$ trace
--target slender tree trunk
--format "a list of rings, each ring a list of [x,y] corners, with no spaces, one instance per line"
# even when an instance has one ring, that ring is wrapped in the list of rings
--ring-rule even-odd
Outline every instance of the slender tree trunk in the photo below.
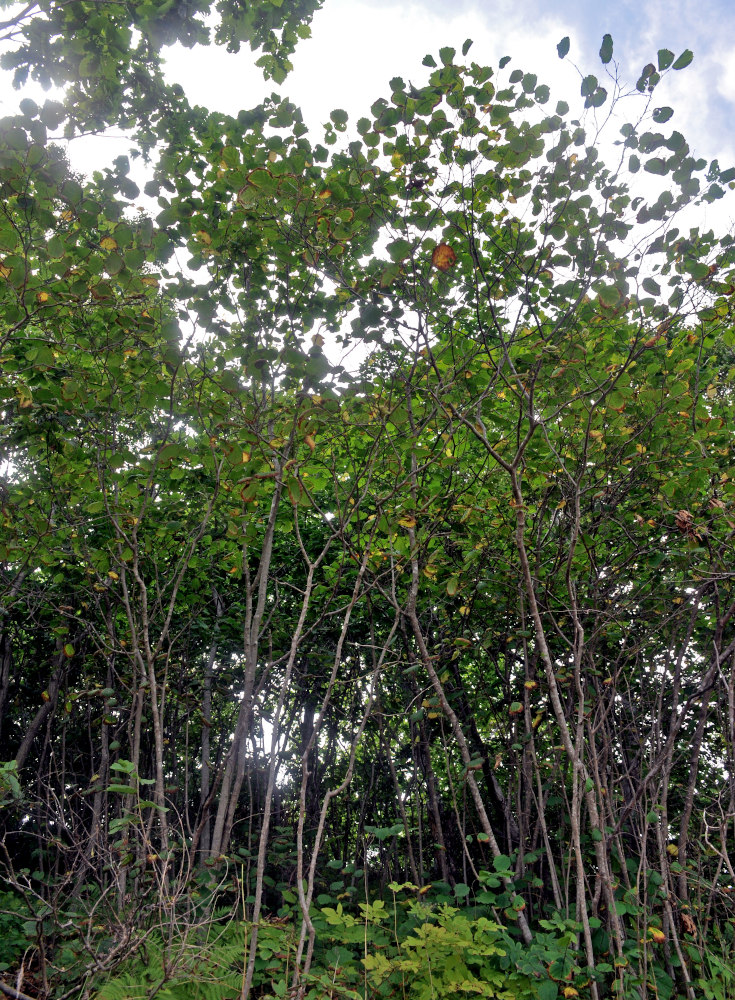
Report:
[[[245,677],[236,726],[229,753],[225,762],[218,807],[213,829],[210,856],[217,857],[227,849],[237,804],[245,775],[245,754],[247,733],[250,726],[259,650],[260,632],[266,605],[276,520],[282,494],[283,485],[280,479],[280,465],[276,462],[276,481],[261,551],[257,573],[251,584],[247,568],[247,550],[243,555],[246,572],[246,618],[244,631],[245,645]],[[253,606],[253,593],[257,595]]]
[[[56,666],[48,685],[47,692],[47,697],[37,712],[26,733],[16,754],[15,759],[19,771],[23,768],[35,740],[50,715],[55,710],[62,681],[66,673],[66,666],[67,660],[63,648],[63,642],[57,638],[56,645]]]
[[[210,849],[211,821],[210,812],[210,779],[211,775],[210,748],[210,739],[212,700],[212,689],[214,666],[217,652],[220,621],[224,614],[224,605],[216,589],[212,587],[212,593],[215,604],[215,626],[213,638],[209,651],[203,683],[201,761],[201,783],[200,808],[202,815],[199,848],[202,858],[208,857]]]
[[[5,632],[0,635],[0,738],[1,740],[5,706],[9,691],[12,668],[13,657],[12,652],[12,643],[8,633]]]

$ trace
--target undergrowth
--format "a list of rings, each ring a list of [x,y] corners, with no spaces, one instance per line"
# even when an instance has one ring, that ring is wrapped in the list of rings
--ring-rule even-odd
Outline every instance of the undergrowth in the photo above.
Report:
[[[260,923],[256,966],[251,996],[266,1000],[298,996],[304,1000],[438,1000],[445,997],[485,997],[500,1000],[585,1000],[597,986],[598,995],[673,1000],[687,995],[678,959],[657,944],[655,933],[628,939],[623,957],[605,956],[606,933],[598,921],[593,921],[598,946],[602,946],[603,960],[593,968],[586,967],[580,941],[582,926],[559,914],[538,921],[532,945],[523,945],[507,909],[502,914],[488,900],[488,888],[463,901],[436,890],[426,894],[409,884],[390,884],[391,898],[356,902],[346,899],[315,907],[312,916],[316,934],[313,962],[307,974],[293,979],[299,923],[297,907],[286,903],[278,916]],[[89,994],[96,1000],[220,1000],[240,997],[250,924],[230,917],[188,937],[176,947],[158,931],[148,937],[143,947],[104,982],[97,983]],[[732,942],[723,940],[721,954],[700,950],[695,941],[688,942],[688,970],[697,994],[709,1000],[732,1000],[735,990]],[[487,883],[494,880],[491,874],[483,873]]]

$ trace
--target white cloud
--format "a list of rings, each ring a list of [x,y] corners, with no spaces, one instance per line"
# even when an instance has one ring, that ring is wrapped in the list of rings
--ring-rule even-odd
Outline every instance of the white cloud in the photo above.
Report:
[[[306,122],[317,133],[335,107],[345,108],[352,117],[368,114],[371,104],[379,97],[388,95],[388,81],[396,75],[419,83],[428,72],[422,65],[423,56],[449,44],[459,51],[466,37],[475,41],[468,57],[495,67],[502,55],[512,55],[514,64],[538,74],[540,82],[558,85],[560,91],[579,90],[573,70],[558,63],[555,45],[561,36],[573,31],[573,26],[550,17],[530,26],[517,16],[517,4],[500,5],[490,26],[475,4],[461,3],[453,9],[432,10],[420,3],[387,6],[355,0],[328,0],[313,21],[313,37],[301,43],[294,57],[294,70],[280,90],[303,109]],[[190,100],[231,114],[252,106],[275,87],[263,82],[248,51],[231,56],[221,50],[186,50],[179,48],[167,53],[168,76],[183,85]]]

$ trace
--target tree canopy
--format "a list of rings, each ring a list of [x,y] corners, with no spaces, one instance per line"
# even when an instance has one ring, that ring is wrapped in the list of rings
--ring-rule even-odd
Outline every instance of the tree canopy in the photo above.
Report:
[[[726,197],[735,171],[697,157],[656,96],[661,78],[686,69],[693,55],[661,49],[628,90],[620,83],[610,36],[603,38],[597,75],[582,75],[578,107],[554,101],[547,86],[506,59],[493,69],[448,46],[427,57],[416,84],[399,79],[354,123],[338,108],[320,137],[309,136],[298,108],[277,94],[234,117],[192,105],[166,79],[161,50],[174,42],[252,47],[265,74],[281,81],[319,3],[73,3],[7,7],[1,66],[64,92],[0,121],[0,438],[4,455],[0,547],[0,789],[2,805],[0,987],[7,996],[133,998],[211,996],[407,997],[726,997],[733,988],[735,745],[733,390],[735,247],[731,234],[698,228],[699,209]],[[126,127],[148,178],[141,193],[123,155],[89,178],[72,171],[58,139],[114,125]]]

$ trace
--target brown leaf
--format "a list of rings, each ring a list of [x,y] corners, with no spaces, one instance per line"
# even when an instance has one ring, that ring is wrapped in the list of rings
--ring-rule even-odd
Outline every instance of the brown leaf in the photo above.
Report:
[[[443,243],[436,246],[433,251],[431,261],[433,266],[443,272],[448,271],[455,264],[457,259],[456,254],[449,245]]]

